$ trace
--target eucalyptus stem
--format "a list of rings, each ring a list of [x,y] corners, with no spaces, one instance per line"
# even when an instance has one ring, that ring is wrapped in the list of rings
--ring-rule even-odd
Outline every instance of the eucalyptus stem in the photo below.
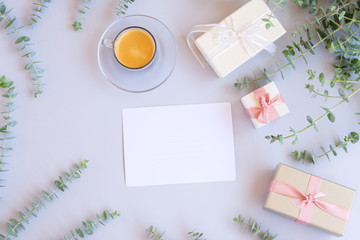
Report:
[[[324,147],[320,147],[323,152],[323,154],[315,156],[316,155],[312,152],[305,150],[301,152],[301,151],[296,150],[292,152],[292,155],[299,161],[303,160],[302,161],[303,165],[306,162],[310,162],[314,164],[315,164],[316,159],[319,159],[326,156],[330,162],[330,156],[331,152],[334,156],[337,156],[337,151],[340,147],[341,148],[347,153],[347,147],[348,143],[350,143],[354,144],[358,142],[359,142],[359,135],[360,131],[356,131],[358,132],[351,132],[346,136],[344,138],[342,142],[339,137],[338,142],[335,146],[335,147],[330,144],[329,146],[329,150],[327,152]]]
[[[270,229],[269,229],[266,231],[265,232],[261,230],[261,224],[251,219],[251,217],[247,222],[240,214],[238,217],[234,218],[233,219],[234,222],[236,222],[241,225],[246,227],[253,235],[253,236],[257,236],[261,237],[262,240],[274,240],[277,236],[277,234],[272,236],[271,234],[270,236]]]
[[[79,10],[78,9],[79,15],[78,20],[74,22],[72,26],[73,26],[75,31],[78,31],[83,29],[82,24],[82,22],[81,22],[84,18],[84,16],[86,12],[89,8],[87,5],[91,0],[81,0],[83,1]]]
[[[333,111],[343,103],[346,102],[348,102],[348,98],[349,99],[353,96],[358,92],[360,91],[360,88],[359,88],[353,92],[336,104],[330,109],[332,113],[332,111]],[[319,122],[320,120],[326,116],[327,116],[327,113],[325,113],[319,117],[315,120],[314,121],[315,124]],[[314,125],[310,124],[309,125],[302,129],[296,132],[299,133],[303,132]],[[292,134],[285,137],[283,138],[286,139],[287,139],[295,136],[296,135]]]
[[[0,21],[5,20],[7,24],[4,28],[5,29],[6,29],[10,27],[14,30],[9,34],[15,33],[19,36],[18,37],[15,41],[16,46],[17,45],[22,44],[21,48],[20,46],[20,52],[22,49],[25,53],[22,57],[28,58],[29,59],[29,63],[25,65],[25,69],[30,71],[33,75],[33,76],[32,80],[36,83],[33,84],[36,86],[35,97],[42,93],[41,87],[42,85],[41,80],[42,76],[40,75],[45,71],[37,66],[39,62],[34,59],[35,52],[30,50],[28,46],[33,44],[29,44],[30,38],[27,36],[22,35],[20,31],[19,30],[24,27],[23,26],[19,27],[14,27],[14,23],[16,19],[15,17],[10,19],[6,15],[12,10],[6,11],[6,7],[4,3],[0,3]]]
[[[277,8],[281,8],[282,9],[280,6],[280,5],[284,5],[287,4],[287,0],[278,0],[273,9],[271,10],[269,14],[267,14],[267,18],[263,18],[262,21],[266,23],[265,24],[266,29],[270,29],[270,28],[275,26],[270,19],[275,18],[274,13]]]
[[[165,233],[166,232],[159,233],[161,232],[158,232],[157,228],[152,226],[152,224],[150,227],[146,229],[146,233],[149,238],[150,236],[150,239],[162,240],[166,240],[163,237]]]
[[[6,144],[8,139],[12,138],[8,136],[9,132],[10,134],[9,127],[13,127],[16,125],[16,121],[12,119],[11,113],[14,111],[14,105],[13,98],[16,97],[17,93],[13,93],[15,88],[12,81],[8,82],[5,77],[6,76],[2,76],[0,79],[0,87],[4,89],[7,92],[2,95],[3,98],[7,99],[7,103],[5,105],[5,110],[2,112],[4,121],[3,125],[0,129],[0,133],[2,133],[2,138],[1,136],[2,143],[0,159],[0,173],[6,171],[3,169],[3,165],[5,156],[5,152],[8,150],[12,150],[12,148],[7,147]],[[2,179],[0,179],[0,182],[5,181]],[[4,185],[0,185],[1,188]]]
[[[204,237],[204,234],[199,232],[196,232],[196,229],[192,230],[194,231],[188,232],[188,235],[192,236],[193,238],[194,236],[194,240],[205,240],[207,239],[202,237]]]
[[[350,98],[360,91],[360,87],[353,92],[347,95],[342,97],[343,99],[332,107],[333,108],[327,109],[323,109],[327,111],[316,119],[312,120],[308,115],[307,119],[311,123],[299,131],[295,131],[294,129],[289,130],[294,133],[284,137],[283,135],[276,135],[278,136],[271,135],[264,137],[269,140],[270,140],[270,144],[276,141],[278,141],[282,144],[284,140],[294,137],[295,137],[296,142],[293,142],[294,145],[297,141],[297,136],[301,133],[312,127],[317,131],[317,129],[316,124],[322,119],[326,116],[328,116],[338,107],[345,102],[348,102]],[[329,119],[331,122],[330,118]]]
[[[320,26],[320,21],[326,18],[334,16],[339,14],[339,10],[342,10],[349,5],[353,3],[353,1],[350,1],[345,4],[341,6],[336,9],[332,10],[325,14],[324,14],[319,18],[316,17],[315,20],[312,21],[308,23],[308,26],[313,26],[313,24],[318,23]],[[343,18],[349,20],[354,20],[350,18],[347,18],[345,15]],[[359,21],[355,19],[354,21]],[[294,33],[293,36],[295,36]]]
[[[328,95],[328,93],[326,89],[323,95],[322,93],[321,93],[315,90],[314,91],[314,86],[309,84],[307,84],[306,83],[305,88],[309,90],[310,93],[313,93],[313,97],[320,96],[325,98],[325,99],[330,98],[334,98],[338,99],[343,97],[340,96],[336,96]]]
[[[120,216],[120,213],[117,211],[113,212],[103,211],[102,216],[98,214],[96,214],[96,220],[90,220],[82,221],[82,227],[80,228],[76,228],[75,230],[75,234],[72,230],[71,233],[72,237],[68,239],[65,235],[64,240],[76,240],[79,238],[77,237],[84,238],[86,234],[87,235],[92,235],[94,234],[94,230],[96,229],[98,224],[105,225],[104,221],[107,221],[110,216],[113,221],[115,218]]]
[[[25,230],[24,222],[29,224],[28,218],[31,216],[37,217],[37,214],[34,212],[39,212],[39,207],[44,206],[46,201],[52,201],[54,196],[57,198],[56,192],[59,190],[63,192],[68,188],[67,183],[70,182],[71,184],[73,178],[80,178],[80,174],[82,173],[82,170],[87,168],[88,160],[84,160],[79,164],[74,164],[74,169],[70,169],[70,172],[66,172],[64,176],[59,176],[59,180],[55,180],[54,183],[55,187],[50,193],[44,190],[43,189],[41,197],[36,197],[35,201],[31,204],[32,208],[24,207],[27,213],[25,214],[22,212],[19,213],[19,221],[13,218],[9,219],[8,226],[6,229],[7,235],[0,234],[0,240],[5,240],[10,239],[10,236],[18,238],[18,232],[19,228]]]
[[[131,4],[136,1],[134,0],[119,0],[119,3],[117,7],[116,8],[116,13],[118,16],[125,15],[127,10],[128,9],[130,4]]]
[[[330,82],[335,84],[336,83],[360,83],[360,80],[346,80],[330,79],[325,79],[324,77],[316,76],[311,70],[307,70],[307,71],[309,75],[309,80],[311,80],[315,78],[319,80],[323,85],[325,81],[326,82]]]
[[[40,16],[43,12],[45,8],[49,8],[48,7],[45,3],[49,3],[52,1],[50,0],[40,0],[32,4],[35,5],[35,9],[34,7],[33,12],[31,15],[30,22],[30,24],[28,25],[33,26],[37,23],[38,23],[38,20],[41,19],[41,16]]]

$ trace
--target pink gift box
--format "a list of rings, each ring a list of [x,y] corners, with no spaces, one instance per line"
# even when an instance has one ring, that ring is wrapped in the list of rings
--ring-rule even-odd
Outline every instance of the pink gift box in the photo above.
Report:
[[[255,128],[259,128],[271,122],[272,122],[289,113],[289,109],[281,96],[274,82],[271,83],[259,88],[247,95],[242,98],[241,100],[247,112],[255,127]]]

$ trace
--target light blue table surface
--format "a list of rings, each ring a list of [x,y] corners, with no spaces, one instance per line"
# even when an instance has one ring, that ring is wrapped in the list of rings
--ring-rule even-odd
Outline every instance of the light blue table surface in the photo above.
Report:
[[[247,1],[213,0],[166,0],[136,1],[130,8],[127,14],[143,14],[152,16],[164,22],[172,31],[177,41],[178,57],[174,72],[166,83],[157,89],[146,93],[134,94],[121,91],[106,81],[98,67],[96,54],[98,42],[105,28],[118,17],[113,12],[118,1],[113,0],[91,1],[81,32],[76,32],[71,28],[79,1],[52,1],[35,29],[25,27],[24,31],[35,44],[36,58],[42,61],[41,65],[44,69],[44,93],[35,100],[29,73],[24,70],[24,61],[13,43],[14,36],[8,36],[4,30],[0,30],[0,74],[15,82],[18,95],[15,100],[17,108],[13,114],[18,123],[14,131],[16,138],[8,142],[14,149],[7,161],[9,171],[0,176],[6,178],[5,187],[0,189],[0,228],[3,234],[8,219],[17,215],[24,205],[30,205],[42,189],[53,186],[53,181],[74,163],[85,158],[91,160],[81,178],[73,182],[67,192],[58,194],[60,199],[47,204],[31,222],[26,231],[21,231],[18,239],[31,240],[61,239],[84,220],[105,209],[120,210],[121,217],[98,229],[95,234],[86,239],[127,240],[146,239],[145,229],[153,225],[166,232],[165,239],[190,239],[186,234],[195,228],[204,233],[208,240],[223,240],[256,239],[231,220],[240,213],[245,217],[252,217],[279,235],[278,240],[296,240],[305,239],[328,240],[337,238],[320,231],[297,224],[285,218],[263,210],[267,187],[278,163],[282,162],[354,189],[360,190],[359,160],[360,150],[359,145],[348,145],[349,154],[339,151],[338,157],[331,160],[321,159],[315,165],[298,163],[291,158],[291,150],[308,148],[320,154],[320,145],[327,146],[352,130],[357,130],[359,118],[352,113],[359,112],[359,96],[355,97],[350,105],[346,103],[336,110],[336,121],[334,125],[325,119],[320,122],[318,134],[311,129],[300,136],[300,145],[294,146],[289,142],[282,146],[278,143],[270,145],[263,137],[269,134],[288,133],[289,126],[299,130],[307,124],[306,115],[316,117],[324,112],[319,106],[333,106],[337,100],[311,99],[304,86],[307,82],[306,68],[318,69],[330,73],[334,58],[320,46],[315,56],[308,56],[309,66],[300,59],[294,72],[291,68],[284,69],[285,81],[278,74],[273,78],[290,109],[290,114],[277,121],[257,130],[253,126],[240,102],[241,97],[253,89],[238,90],[232,86],[236,79],[245,75],[251,76],[253,71],[260,73],[265,66],[270,71],[275,69],[274,59],[281,65],[287,63],[279,50],[274,57],[263,51],[223,79],[218,79],[210,67],[202,69],[187,47],[186,36],[194,25],[205,23],[217,23]],[[130,107],[207,103],[230,102],[232,106],[235,142],[237,181],[226,182],[127,188],[124,181],[122,138],[122,108]],[[280,51],[289,43],[294,26],[305,20],[306,12],[290,3],[284,12],[278,11],[276,15],[288,32],[276,42]],[[18,24],[27,23],[31,13],[32,1],[14,0],[5,3],[14,9],[11,14],[16,15]],[[360,220],[360,199],[356,198],[346,234],[342,239],[351,240],[358,239],[358,228]]]

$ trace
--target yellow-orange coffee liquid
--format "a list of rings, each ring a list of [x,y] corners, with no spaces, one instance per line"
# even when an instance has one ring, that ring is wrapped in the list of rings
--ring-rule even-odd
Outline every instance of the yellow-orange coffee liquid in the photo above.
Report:
[[[129,68],[141,68],[148,64],[153,59],[155,52],[155,42],[153,38],[150,33],[143,29],[134,27],[124,30],[117,38],[114,45],[114,49],[116,57],[120,63]]]

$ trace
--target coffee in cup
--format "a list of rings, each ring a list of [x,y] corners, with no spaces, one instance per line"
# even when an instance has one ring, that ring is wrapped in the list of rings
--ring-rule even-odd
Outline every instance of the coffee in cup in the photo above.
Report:
[[[113,48],[114,54],[117,61],[124,67],[130,70],[140,70],[145,68],[149,66],[153,61],[155,57],[156,51],[156,42],[153,36],[150,32],[145,29],[141,27],[134,26],[125,29],[120,32],[115,38],[112,42],[111,46],[105,42],[104,45]]]

